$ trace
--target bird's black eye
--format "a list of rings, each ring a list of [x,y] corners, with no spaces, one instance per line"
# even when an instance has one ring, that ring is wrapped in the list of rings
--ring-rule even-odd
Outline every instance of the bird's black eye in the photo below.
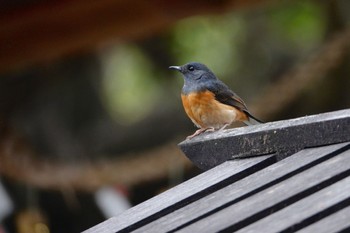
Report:
[[[188,69],[190,71],[194,71],[194,66],[189,66]]]

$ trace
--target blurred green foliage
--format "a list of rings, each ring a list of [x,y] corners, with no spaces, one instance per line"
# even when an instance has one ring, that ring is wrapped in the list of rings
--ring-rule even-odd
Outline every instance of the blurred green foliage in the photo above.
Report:
[[[327,22],[324,5],[316,1],[288,1],[277,5],[245,12],[245,11],[230,13],[222,15],[193,17],[178,22],[164,38],[168,39],[169,52],[177,63],[168,65],[179,65],[191,61],[198,61],[206,64],[222,79],[241,95],[243,92],[243,98],[254,95],[267,83],[272,81],[278,75],[292,65],[295,60],[311,49],[317,47],[324,37]],[[125,124],[133,123],[146,117],[156,106],[157,101],[162,100],[163,86],[158,82],[156,76],[165,74],[165,72],[154,72],[153,65],[156,61],[150,61],[146,54],[135,44],[122,44],[110,50],[103,55],[103,65],[104,69],[103,90],[106,101],[106,106],[116,120]],[[166,87],[170,89],[175,88],[180,92],[181,85]],[[168,67],[163,67],[165,71]]]
[[[126,124],[133,123],[148,114],[152,107],[158,95],[160,87],[156,79],[152,78],[153,74],[151,68],[152,67],[150,62],[140,49],[133,45],[125,45],[116,47],[105,53],[102,60],[104,76],[103,79],[103,95],[105,98],[104,104],[105,103],[112,116],[120,122]]]
[[[196,17],[180,21],[174,28],[172,46],[171,50],[179,65],[192,61],[197,61],[206,64],[215,69],[218,76],[221,76],[238,68],[238,64],[239,56],[237,48],[245,37],[245,22],[242,17],[233,14],[223,15],[224,16]]]
[[[285,44],[287,49],[298,49],[298,51],[304,51],[313,47],[321,41],[323,37],[321,36],[324,34],[327,21],[324,10],[325,10],[322,5],[311,1],[298,1],[297,3],[283,9],[278,8],[270,10],[268,14],[267,22],[270,27],[270,33],[274,33],[273,37]]]

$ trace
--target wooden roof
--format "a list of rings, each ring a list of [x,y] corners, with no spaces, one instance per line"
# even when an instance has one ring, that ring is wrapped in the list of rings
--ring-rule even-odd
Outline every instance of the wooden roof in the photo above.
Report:
[[[292,152],[291,147],[287,150],[271,150],[269,154],[242,157],[233,159],[231,154],[225,154],[230,158],[227,162],[213,160],[213,168],[153,198],[130,209],[118,216],[110,219],[86,231],[87,233],[100,232],[104,233],[115,232],[264,232],[293,232],[299,230],[303,232],[336,232],[350,230],[350,224],[348,218],[350,210],[350,109],[331,113],[323,114],[253,127],[247,127],[229,130],[221,133],[204,135],[197,138],[192,142],[183,142],[182,148],[196,144],[204,143],[209,144],[204,140],[221,140],[226,137],[228,151],[238,145],[234,142],[266,133],[264,135],[275,134],[287,140],[285,144],[294,145],[292,141],[297,141],[307,135],[311,138],[304,138],[304,144]],[[262,136],[259,144],[264,144],[269,136]],[[291,127],[301,129],[289,135]],[[202,160],[206,162],[209,155],[204,152]],[[331,142],[329,138],[325,141],[320,138],[330,137],[337,140]],[[190,157],[196,164],[200,164],[198,158]],[[274,146],[275,141],[269,141],[270,147],[283,148]],[[215,157],[217,153],[223,153],[219,150],[210,154]],[[303,127],[308,124],[312,128]]]

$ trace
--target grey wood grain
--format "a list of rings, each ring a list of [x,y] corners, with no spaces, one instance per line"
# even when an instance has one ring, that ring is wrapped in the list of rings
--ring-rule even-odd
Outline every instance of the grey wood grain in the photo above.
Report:
[[[170,207],[170,211],[176,210],[179,203],[186,200],[189,202],[194,201],[202,196],[195,196],[206,190],[214,187],[224,180],[231,178],[238,177],[249,170],[252,172],[260,166],[265,167],[274,162],[274,158],[270,155],[249,159],[243,159],[228,161],[222,164],[183,183],[162,193],[157,196],[146,201],[124,212],[118,216],[109,219],[83,232],[90,233],[96,232],[101,233],[110,233],[119,231],[149,217],[150,216],[163,213],[160,212]]]
[[[350,177],[348,177],[315,193],[289,206],[266,217],[244,228],[240,229],[237,233],[246,233],[275,232],[279,232],[300,222],[344,200],[349,198],[350,194],[349,192],[350,188]],[[350,218],[348,215],[348,223],[350,226]],[[325,224],[324,227],[328,227]]]
[[[290,151],[294,152],[304,148],[326,145],[350,141],[350,109],[303,117],[289,120],[272,122],[263,124],[238,128],[200,135],[192,139],[180,143],[179,146],[188,158],[198,167],[205,170],[209,169],[237,156],[240,157],[253,156],[272,153]]]
[[[350,151],[348,150],[324,162],[293,176],[288,179],[262,191],[230,206],[214,213],[207,217],[203,218],[178,231],[181,232],[198,232],[204,229],[207,232],[214,232],[235,226],[251,216],[267,209],[278,203],[282,203],[298,194],[299,194],[310,188],[319,186],[323,182],[344,172],[350,172],[349,166],[350,164]]]
[[[335,151],[345,147],[350,143],[342,143],[323,147],[306,149],[295,154],[287,158],[269,166],[257,172],[215,192],[209,195],[170,213],[136,230],[135,232],[166,232],[172,230],[209,212],[231,201],[239,198],[263,186],[297,170],[302,167],[313,163]]]
[[[342,209],[337,212],[318,221],[296,232],[301,233],[334,233],[350,227],[350,206],[347,207],[343,209]]]

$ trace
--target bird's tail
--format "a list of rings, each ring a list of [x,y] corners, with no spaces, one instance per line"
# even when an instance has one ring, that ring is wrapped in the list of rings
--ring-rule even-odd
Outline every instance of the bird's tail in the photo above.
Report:
[[[243,123],[249,126],[250,125],[256,125],[264,123],[265,122],[263,122],[252,115],[251,113],[247,112],[246,113],[248,117],[248,120],[242,122],[245,122]]]

